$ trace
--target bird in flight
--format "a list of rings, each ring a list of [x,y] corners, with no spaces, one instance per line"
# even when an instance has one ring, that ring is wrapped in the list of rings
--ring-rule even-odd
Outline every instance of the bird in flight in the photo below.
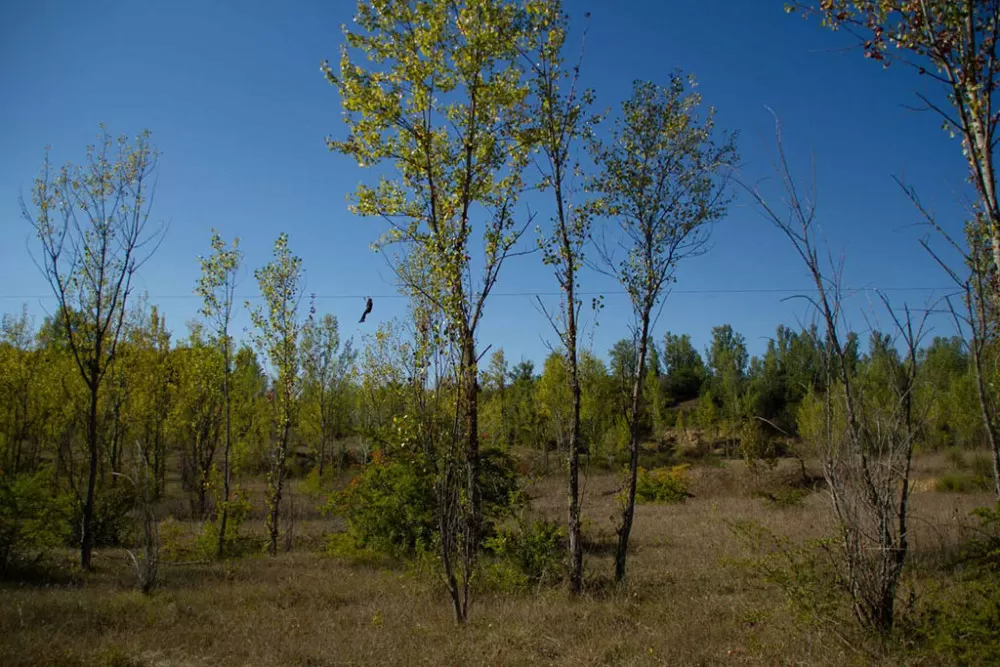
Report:
[[[373,303],[371,297],[367,297],[365,309],[358,323],[365,323],[367,315],[371,313],[373,307]]]

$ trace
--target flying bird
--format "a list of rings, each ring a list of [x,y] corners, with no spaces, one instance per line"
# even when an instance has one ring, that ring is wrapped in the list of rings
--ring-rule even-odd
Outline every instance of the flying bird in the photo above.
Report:
[[[367,315],[371,313],[373,306],[373,302],[371,297],[367,297],[365,309],[358,323],[365,323]]]

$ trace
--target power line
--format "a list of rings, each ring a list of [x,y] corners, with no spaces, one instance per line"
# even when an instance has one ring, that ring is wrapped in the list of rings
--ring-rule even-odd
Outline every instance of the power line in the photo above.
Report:
[[[703,288],[701,289],[671,289],[668,293],[675,294],[807,294],[815,292],[815,288],[799,289],[777,288],[735,288],[719,289]],[[953,290],[954,286],[920,287],[870,287],[840,288],[841,293],[853,294],[869,292],[928,292]],[[398,293],[365,295],[357,294],[321,294],[309,295],[319,300],[360,299],[370,297],[374,299],[405,299],[410,297]],[[563,291],[523,291],[521,292],[492,292],[490,297],[522,297],[563,296]],[[147,295],[151,300],[170,300],[201,299],[197,294],[168,294],[166,295]],[[54,295],[0,295],[0,300],[22,300],[53,299]],[[609,290],[607,291],[595,291],[577,292],[577,296],[619,296],[628,294],[623,290]],[[262,295],[235,295],[234,300],[259,300]]]

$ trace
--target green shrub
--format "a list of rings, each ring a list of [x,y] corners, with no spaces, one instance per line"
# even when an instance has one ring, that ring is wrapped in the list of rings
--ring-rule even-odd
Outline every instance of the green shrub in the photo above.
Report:
[[[327,510],[345,517],[348,523],[348,532],[357,546],[395,555],[412,555],[419,545],[429,543],[436,529],[433,479],[421,456],[392,460],[377,452],[372,461],[340,492],[333,495],[327,506]]]
[[[504,574],[508,586],[518,581],[528,584],[559,581],[564,576],[567,535],[565,527],[555,522],[542,519],[537,519],[531,522],[522,522],[516,529],[500,529],[492,536],[486,540],[485,546],[498,560],[508,565],[494,565],[494,575]],[[523,579],[511,576],[508,566],[514,566]]]
[[[196,552],[195,539],[190,536],[189,524],[184,523],[171,516],[159,522],[157,530],[161,559],[167,561],[181,561],[193,559]]]
[[[993,482],[991,482],[994,472],[992,458],[988,455],[978,453],[973,456],[969,466],[970,471],[973,475],[987,480],[987,485],[991,487]]]
[[[119,479],[117,483],[97,488],[95,493],[93,523],[94,545],[98,547],[124,546],[129,544],[131,533],[134,527],[134,514],[137,498],[135,487],[126,480]],[[82,503],[77,503],[75,516],[72,521],[73,534],[72,539],[75,544],[79,544],[81,537],[83,507]]]
[[[967,493],[989,490],[991,486],[989,478],[984,476],[972,473],[950,472],[939,477],[935,485],[935,489],[940,492]]]
[[[908,622],[918,644],[929,655],[935,664],[976,665],[1000,665],[1000,584],[994,574],[980,571],[951,582],[947,589],[938,592],[923,602],[923,608],[914,621]]]
[[[967,546],[965,557],[979,567],[1000,573],[1000,501],[993,507],[983,507],[973,510],[972,514],[978,518],[980,524],[976,539]]]
[[[992,507],[977,508],[972,514],[978,518],[979,525],[974,538],[966,546],[954,575],[947,580],[947,585],[922,596],[916,612],[905,619],[903,627],[917,654],[935,664],[974,665],[1000,664],[1000,580],[997,576],[1000,572],[1000,503]]]
[[[247,554],[253,551],[259,546],[258,541],[242,535],[242,527],[252,508],[248,492],[244,489],[237,487],[231,494],[231,500],[227,503],[219,498],[214,505],[220,510],[215,519],[204,523],[195,544],[195,551],[198,559],[215,559],[218,554],[218,538],[221,527],[221,507],[228,505],[228,511],[224,541],[224,556],[230,558]]]
[[[0,572],[37,559],[66,541],[70,533],[68,519],[71,514],[71,500],[65,495],[53,495],[47,473],[40,473],[0,479]]]
[[[755,491],[753,495],[763,499],[776,508],[787,508],[801,505],[806,498],[810,495],[810,491],[806,488],[791,486],[781,486],[774,489],[764,489]]]
[[[391,456],[379,451],[343,491],[333,494],[325,507],[326,511],[344,516],[348,523],[348,533],[358,547],[397,556],[413,556],[416,551],[430,549],[437,532],[435,508],[435,473],[422,454],[410,450]],[[523,502],[523,495],[518,488],[515,458],[496,448],[481,451],[479,473],[484,522],[483,539],[492,535],[495,524]]]
[[[755,419],[748,419],[740,426],[739,441],[739,450],[751,472],[755,474],[759,473],[761,468],[774,469],[778,462],[778,453],[774,440],[763,429],[759,420]]]
[[[813,539],[800,542],[774,532],[754,521],[738,520],[727,520],[726,524],[735,536],[753,555],[748,558],[729,561],[735,566],[743,568],[777,587],[798,624],[804,627],[839,627],[845,630],[855,627],[850,616],[851,602],[838,567],[838,540],[834,538]]]
[[[676,466],[651,470],[640,467],[638,473],[636,492],[637,500],[644,502],[663,502],[670,503],[681,502],[690,496],[687,474],[688,464],[683,464]]]
[[[336,471],[333,467],[327,467],[322,476],[319,473],[319,466],[314,466],[304,477],[299,487],[300,492],[312,499],[317,499],[330,491],[333,488]]]

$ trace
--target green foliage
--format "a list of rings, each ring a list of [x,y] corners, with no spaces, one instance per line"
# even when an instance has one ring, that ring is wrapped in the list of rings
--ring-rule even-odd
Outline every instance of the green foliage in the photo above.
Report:
[[[388,455],[377,449],[371,460],[344,490],[331,495],[326,511],[344,516],[348,523],[348,533],[357,547],[391,555],[413,557],[418,551],[432,549],[439,526],[437,521],[434,472],[422,453],[412,451]],[[479,469],[484,518],[487,524],[485,534],[489,535],[494,524],[525,501],[517,486],[516,460],[509,454],[497,449],[485,449],[481,454]]]
[[[11,478],[6,477],[0,478],[0,573],[40,558],[64,543],[69,535],[69,518],[71,514],[71,501],[68,496],[53,494],[50,474],[44,472],[26,474]]]
[[[537,383],[536,397],[545,428],[545,439],[556,443],[561,450],[567,447],[571,429],[573,402],[570,388],[569,371],[565,354],[560,349],[551,353],[545,360],[542,376]]]
[[[281,232],[274,244],[272,261],[253,272],[265,304],[251,308],[250,316],[255,329],[252,336],[259,350],[266,354],[276,376],[273,386],[274,399],[273,424],[276,434],[268,471],[267,510],[268,551],[272,555],[276,554],[280,517],[280,508],[291,429],[297,423],[300,359],[299,340],[302,328],[298,312],[302,286],[302,260],[290,252],[287,234]]]
[[[915,644],[917,655],[929,655],[939,664],[970,665],[1000,664],[1000,580],[997,576],[1000,571],[1000,503],[993,507],[981,507],[972,512],[980,520],[976,535],[966,547],[962,560],[962,567],[945,587],[938,588],[922,598],[915,614],[908,618],[905,627],[909,640]]]
[[[759,420],[755,419],[749,419],[744,421],[740,429],[739,440],[739,449],[749,469],[755,473],[762,467],[772,469],[778,464],[777,450],[774,442],[763,429]]]
[[[500,581],[503,588],[518,588],[528,584],[555,583],[563,578],[566,566],[565,561],[567,534],[566,528],[556,522],[543,519],[531,521],[521,521],[515,529],[502,528],[485,541],[485,548],[503,563],[515,566],[517,575],[513,575],[507,567],[495,567],[492,576]]]
[[[93,525],[94,544],[99,547],[120,546],[128,545],[134,525],[133,512],[136,505],[137,495],[134,486],[126,481],[122,481],[113,485],[109,485],[99,488],[95,498]],[[73,543],[80,539],[79,531],[82,509],[77,503],[76,514],[71,522],[74,529]]]
[[[654,502],[673,503],[682,502],[691,496],[689,489],[689,483],[687,475],[688,465],[682,464],[673,467],[648,470],[642,467],[638,468],[638,477],[636,489],[636,499],[643,502]]]
[[[719,409],[716,404],[714,396],[711,391],[705,391],[699,398],[695,413],[695,421],[702,429],[715,429],[719,421]]]
[[[978,566],[985,568],[995,573],[1000,572],[1000,501],[993,507],[981,507],[974,510],[972,514],[979,520],[979,529],[977,538],[969,544],[966,557]]]
[[[849,614],[850,600],[845,591],[844,584],[836,565],[836,539],[810,539],[799,544],[752,521],[727,521],[727,525],[740,542],[754,555],[734,563],[760,576],[765,581],[777,586],[795,617],[797,622],[807,627],[847,627],[845,622]]]
[[[755,491],[754,496],[761,498],[774,508],[785,509],[800,506],[811,493],[808,489],[798,486],[781,485],[773,489],[762,489]]]
[[[353,479],[344,490],[332,495],[327,509],[347,518],[350,535],[357,546],[394,555],[413,555],[419,546],[430,546],[436,529],[433,477],[429,473],[426,463],[420,455],[405,459],[389,459],[377,451],[371,462]]]
[[[238,487],[230,488],[230,499],[225,501],[223,482],[220,471],[213,466],[207,490],[213,497],[216,514],[214,520],[204,523],[196,544],[196,550],[200,558],[211,559],[218,557],[219,533],[221,529],[221,520],[224,509],[226,516],[225,534],[223,538],[223,554],[230,556],[248,553],[252,550],[251,541],[243,533],[242,528],[253,509],[249,493],[246,489]]]
[[[196,541],[190,534],[189,528],[190,524],[186,522],[182,522],[173,517],[168,517],[158,524],[157,530],[161,559],[168,561],[183,561],[194,557],[197,550],[195,545]]]
[[[991,490],[992,486],[992,480],[990,477],[978,474],[973,474],[965,472],[949,472],[940,476],[935,483],[935,490],[940,492],[969,493]]]
[[[938,592],[924,603],[917,617],[909,620],[907,624],[911,640],[915,640],[919,647],[918,654],[925,653],[937,664],[968,665],[1000,665],[1000,584],[994,575],[986,574],[960,579],[948,586],[947,590]]]
[[[667,331],[664,340],[663,356],[664,358],[665,388],[672,401],[681,402],[697,398],[706,376],[706,369],[701,356],[692,344],[689,334],[677,335]]]
[[[749,360],[744,337],[727,324],[712,328],[712,341],[707,354],[707,366],[710,372],[710,382],[714,396],[721,401],[722,414],[731,422],[735,422],[743,413],[741,401],[745,388]]]

